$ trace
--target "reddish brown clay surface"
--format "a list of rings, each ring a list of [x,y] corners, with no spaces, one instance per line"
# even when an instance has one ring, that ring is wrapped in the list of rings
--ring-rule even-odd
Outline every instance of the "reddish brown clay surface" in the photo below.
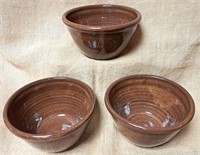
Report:
[[[34,82],[23,87],[13,94],[8,101],[5,106],[3,115],[5,123],[8,128],[12,133],[21,138],[25,140],[32,145],[40,149],[50,152],[57,152],[62,151],[68,148],[74,144],[81,136],[90,119],[96,103],[96,99],[91,89],[87,85],[80,81],[74,79],[68,78],[49,78]]]
[[[176,83],[161,77],[150,75],[133,75],[118,80],[113,83],[107,90],[105,97],[105,102],[108,110],[112,116],[115,121],[116,126],[122,134],[130,140],[136,145],[144,147],[151,147],[160,145],[168,141],[172,138],[184,127],[190,122],[194,115],[195,111],[194,103],[192,98],[188,92],[182,87]]]
[[[91,5],[89,6],[85,6],[72,9],[68,11],[64,14],[62,18],[64,23],[68,26],[70,32],[74,40],[78,46],[86,56],[95,59],[110,59],[115,57],[121,53],[124,50],[133,34],[136,29],[137,25],[141,19],[141,14],[135,9],[123,6],[115,5]]]

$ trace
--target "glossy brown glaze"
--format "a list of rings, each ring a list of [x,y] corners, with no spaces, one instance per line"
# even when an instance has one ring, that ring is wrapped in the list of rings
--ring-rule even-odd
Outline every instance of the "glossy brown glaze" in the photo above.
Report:
[[[105,100],[106,106],[115,121],[116,126],[122,134],[130,140],[136,145],[144,147],[152,147],[160,145],[168,141],[172,138],[184,127],[190,122],[194,115],[195,109],[193,99],[185,89],[176,83],[161,77],[150,75],[133,75],[118,80],[113,83],[107,90],[105,96]]]
[[[32,145],[36,147],[45,151],[52,152],[57,152],[62,151],[68,148],[74,144],[81,136],[90,119],[96,103],[96,99],[91,89],[87,85],[80,81],[74,79],[68,78],[49,78],[34,82],[25,86],[12,95],[8,101],[5,106],[3,115],[5,123],[10,131],[19,137],[25,140]]]
[[[64,23],[68,26],[70,32],[74,40],[78,46],[86,56],[95,59],[110,59],[115,57],[121,53],[125,48],[136,29],[137,26],[141,19],[140,13],[136,10],[128,7],[116,5],[91,5],[89,6],[85,6],[72,9],[68,11],[64,14],[62,18]]]

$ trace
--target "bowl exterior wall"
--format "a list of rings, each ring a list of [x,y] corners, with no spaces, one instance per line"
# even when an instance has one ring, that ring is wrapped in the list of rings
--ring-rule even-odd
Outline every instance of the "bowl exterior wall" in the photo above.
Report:
[[[70,32],[73,39],[77,45],[81,50],[83,54],[90,58],[100,60],[110,59],[115,57],[117,56],[125,49],[131,38],[136,29],[137,25],[133,26],[135,27],[128,28],[124,30],[113,32],[86,32],[80,31],[70,28],[69,29]]]
[[[90,120],[89,118],[89,120],[85,122],[85,124],[79,128],[69,135],[67,135],[67,136],[60,139],[54,141],[42,142],[26,141],[27,143],[36,148],[43,151],[48,152],[59,152],[67,150],[69,148],[77,142],[81,137],[84,133],[85,130],[88,125],[88,123]]]
[[[180,130],[179,130],[165,134],[156,134],[140,132],[132,129],[132,128],[124,124],[123,123],[116,120],[114,120],[115,126],[120,133],[129,140],[135,145],[142,147],[153,147],[161,145],[167,142],[173,138]]]

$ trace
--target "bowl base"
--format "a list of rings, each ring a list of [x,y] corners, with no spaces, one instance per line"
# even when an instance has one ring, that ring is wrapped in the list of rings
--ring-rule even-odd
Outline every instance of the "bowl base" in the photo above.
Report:
[[[128,120],[133,124],[142,128],[157,128],[162,127],[173,126],[177,124],[178,122],[178,120],[171,114],[165,109],[163,109],[154,103],[147,101],[132,101],[134,102],[129,102],[124,104],[122,107],[117,110],[120,115],[121,115]]]
[[[82,119],[78,116],[76,116],[69,114],[64,113],[60,113],[58,114],[54,114],[50,115],[47,117],[43,119],[41,119],[43,118],[38,116],[37,120],[38,120],[36,133],[39,134],[47,134],[57,132],[62,130],[66,130],[68,129],[79,122]]]

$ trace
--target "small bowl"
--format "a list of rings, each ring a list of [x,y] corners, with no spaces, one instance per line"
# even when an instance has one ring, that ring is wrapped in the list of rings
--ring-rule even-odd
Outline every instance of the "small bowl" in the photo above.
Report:
[[[137,26],[141,19],[141,14],[137,10],[125,6],[105,4],[95,5],[84,6],[72,9],[63,14],[62,20],[68,27],[73,39],[85,55],[91,58],[100,60],[105,59],[110,59],[115,57],[121,53],[124,50],[131,38],[136,29]]]
[[[3,115],[4,121],[9,130],[14,134],[29,143],[33,146],[44,151],[51,152],[59,152],[65,150],[77,142],[83,133],[90,119],[95,107],[96,98],[91,89],[91,88],[84,83],[75,79],[69,78],[49,78],[36,81],[25,86],[20,89],[13,94],[9,99],[6,104],[4,108]]]
[[[105,103],[108,110],[112,116],[115,122],[116,128],[127,138],[137,146],[146,147],[152,147],[160,145],[165,143],[171,139],[183,128],[191,121],[193,117],[195,112],[195,108],[193,100],[189,93],[182,87],[176,83],[162,77],[151,75],[133,75],[131,76],[125,77],[118,80],[111,84],[107,90],[105,96]]]

